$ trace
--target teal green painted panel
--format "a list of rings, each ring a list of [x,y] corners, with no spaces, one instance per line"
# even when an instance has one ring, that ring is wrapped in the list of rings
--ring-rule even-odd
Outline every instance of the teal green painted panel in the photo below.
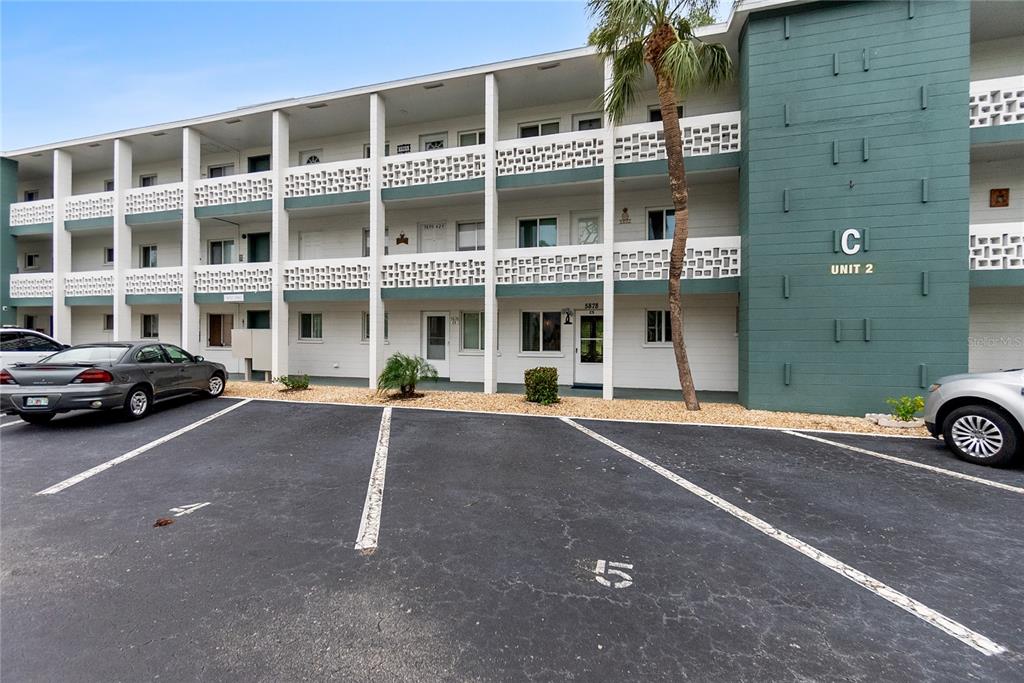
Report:
[[[10,227],[10,234],[14,236],[44,235],[52,235],[53,227],[53,223],[40,223],[34,224],[15,226]]]
[[[35,298],[12,298],[9,305],[16,307],[52,307],[52,297],[37,297]]]
[[[381,290],[381,298],[387,300],[459,299],[484,297],[484,285],[470,286],[386,288]]]
[[[1019,123],[1017,124],[1003,125],[972,128],[970,134],[970,141],[972,145],[995,144],[1009,142],[1020,142],[1024,141],[1024,124]]]
[[[142,225],[169,222],[181,221],[183,217],[183,210],[170,210],[142,213],[128,214],[124,217],[128,225]]]
[[[266,213],[270,212],[272,204],[271,200],[260,200],[250,202],[227,204],[214,206],[198,207],[194,210],[196,218],[221,217],[227,217],[239,215],[244,215],[256,213]]]
[[[558,297],[603,295],[603,283],[597,282],[589,282],[585,283],[563,283],[508,285],[496,285],[496,293],[498,297],[512,298],[519,297]]]
[[[260,303],[272,301],[272,292],[252,292],[238,293],[243,295],[243,302],[226,302],[229,303]],[[225,294],[221,293],[194,293],[194,302],[199,304],[224,303]]]
[[[147,305],[170,304],[180,304],[182,301],[182,294],[149,294],[147,295],[125,295],[125,302],[129,305]]]
[[[501,176],[496,179],[496,185],[498,189],[504,189],[552,185],[601,180],[603,176],[603,166],[584,168]]]
[[[384,200],[395,200],[480,192],[484,191],[484,178],[426,184],[404,187],[386,188],[381,191],[381,195]]]
[[[72,231],[106,228],[113,229],[113,217],[98,217],[100,218],[78,219],[65,221],[65,230]]]
[[[351,301],[355,300],[362,301],[368,300],[369,296],[369,289],[330,289],[328,290],[288,290],[284,291],[284,301],[289,302],[343,301]]]
[[[64,304],[68,306],[113,306],[113,295],[105,296],[64,296]]]
[[[1024,269],[1008,269],[1006,270],[978,271],[970,271],[970,276],[969,278],[971,287],[1019,287],[1024,286]]]
[[[354,192],[339,193],[300,197],[285,198],[284,205],[286,209],[298,209],[327,207],[369,202],[370,191],[358,191]]]
[[[686,279],[681,280],[681,288],[684,294],[689,293],[720,293],[739,292],[740,278],[732,277],[730,278],[698,279],[694,280]],[[668,280],[649,280],[645,281],[615,281],[615,294],[668,294]]]
[[[739,152],[730,152],[726,153],[684,157],[687,174],[731,168],[739,168],[741,164],[741,157]],[[666,159],[640,162],[615,164],[615,177],[665,176],[668,172]]]

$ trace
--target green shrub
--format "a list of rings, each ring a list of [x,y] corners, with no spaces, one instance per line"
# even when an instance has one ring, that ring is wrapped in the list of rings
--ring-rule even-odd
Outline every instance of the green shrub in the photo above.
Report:
[[[410,356],[400,353],[396,353],[389,358],[379,376],[377,386],[379,394],[389,390],[397,390],[400,396],[407,397],[415,393],[416,385],[420,382],[428,380],[436,380],[438,376],[436,369],[422,358],[418,356]]]
[[[274,381],[284,385],[287,390],[305,390],[309,388],[310,380],[308,373],[300,376],[296,375],[281,376],[273,379]]]
[[[558,373],[555,367],[539,367],[526,370],[524,374],[526,400],[544,405],[549,405],[559,402],[558,389]]]
[[[924,397],[918,395],[913,397],[904,395],[898,398],[890,398],[886,400],[886,403],[893,407],[893,416],[899,421],[909,422],[915,419],[915,415],[924,409],[925,405]]]

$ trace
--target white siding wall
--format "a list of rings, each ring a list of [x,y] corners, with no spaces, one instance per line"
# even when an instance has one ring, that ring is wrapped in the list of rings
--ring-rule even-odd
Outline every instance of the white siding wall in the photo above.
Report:
[[[52,272],[52,243],[50,239],[45,237],[41,238],[17,237],[17,273],[35,273]],[[36,269],[25,270],[25,256],[28,252],[39,256]]]
[[[182,265],[181,254],[181,234],[180,229],[174,230],[148,230],[132,229],[132,241],[131,268],[139,268],[141,263],[141,246],[157,245],[157,267],[172,267]]]
[[[970,294],[969,371],[977,372],[1024,367],[1024,287],[1001,287],[997,288],[973,288]]]
[[[572,217],[575,212],[589,212],[601,216],[602,200],[600,194],[593,192],[582,194],[568,194],[571,190],[567,189],[565,195],[555,197],[545,196],[532,199],[519,198],[519,193],[512,195],[506,194],[499,200],[498,229],[498,249],[516,248],[518,239],[518,222],[519,218],[538,217],[556,217],[558,221],[558,245],[572,245],[578,238],[573,234]]]
[[[290,224],[289,239],[289,259],[320,259],[362,257],[362,230],[368,226],[368,217],[360,213],[312,219],[292,220]],[[300,246],[303,232],[313,236],[318,235],[321,248],[314,253],[300,253]],[[305,243],[312,244],[312,240]]]
[[[735,80],[715,92],[706,92],[690,93],[677,103],[684,106],[684,117],[700,116],[740,110],[738,84]],[[636,104],[628,113],[622,123],[623,125],[649,122],[649,107],[660,105],[657,91],[653,89],[641,93]]]
[[[46,334],[51,334],[52,330],[50,322],[52,311],[51,307],[17,307],[17,325],[26,327],[26,316],[35,316],[34,325],[31,329],[39,330]]]
[[[419,253],[420,249],[418,223],[441,222],[446,223],[443,248],[433,251],[456,251],[456,226],[458,222],[483,222],[483,202],[482,197],[471,203],[460,202],[442,206],[426,206],[412,209],[388,208],[386,218],[388,236],[386,243],[389,254],[394,255]],[[408,244],[397,245],[394,241],[403,233],[409,240]],[[361,242],[362,236],[360,231],[359,235],[361,256]],[[424,246],[422,250],[426,251],[428,247]]]
[[[447,137],[447,148],[453,148],[459,146],[458,133],[485,128],[482,110],[480,114],[429,122],[423,122],[410,125],[401,125],[394,113],[389,109],[386,135],[391,154],[395,156],[399,145],[410,144],[412,153],[421,151],[420,142],[420,136],[444,133]],[[479,102],[482,108],[484,95],[481,88]],[[369,141],[368,136],[364,143]]]
[[[739,234],[739,195],[738,178],[731,175],[718,182],[700,182],[689,185],[689,224],[691,237],[735,236]],[[647,239],[647,209],[672,206],[671,196],[666,183],[666,189],[616,193],[616,218],[615,235],[617,243]],[[623,208],[628,208],[631,222],[627,224],[619,224]]]
[[[142,339],[142,314],[156,314],[160,317],[158,323],[159,329],[159,341],[179,345],[181,341],[181,307],[177,305],[141,305],[132,307],[132,338],[137,339]]]
[[[112,313],[112,308],[100,306],[76,306],[71,309],[72,326],[71,331],[71,341],[66,343],[77,344],[113,341],[112,331],[103,330],[105,315]],[[161,317],[161,326],[164,321]]]
[[[981,80],[1018,75],[1024,73],[1024,41],[1018,36],[995,40],[971,43],[971,80]]]
[[[248,172],[248,158],[252,156],[259,156],[272,153],[271,146],[245,148],[237,151],[231,151],[208,153],[202,153],[200,167],[200,177],[205,179],[208,175],[208,169],[210,165],[234,164],[234,174],[244,174]],[[266,130],[266,138],[269,143],[271,135],[270,125]],[[137,177],[133,180],[137,183]]]
[[[990,223],[1003,223],[1024,221],[1024,165],[1019,158],[994,161],[971,163],[970,224]],[[1000,208],[989,207],[990,198],[989,193],[992,188],[1010,188],[1010,202],[1008,207]]]
[[[299,137],[302,133],[293,131],[296,137],[290,141],[291,158],[288,166],[296,166],[300,164],[300,154],[305,151],[318,150],[322,152],[319,156],[321,163],[326,163],[363,158],[363,145],[369,142],[369,113],[365,118],[366,132],[352,133],[341,135],[315,138]]]
[[[183,345],[190,353],[201,355],[205,358],[225,365],[229,373],[244,373],[244,360],[233,357],[231,347],[212,347],[208,345],[209,335],[209,314],[229,314],[233,316],[233,328],[243,328],[247,326],[246,314],[250,310],[267,310],[271,304],[267,303],[241,304],[204,304],[200,306],[200,314],[199,335],[197,339],[185,340]],[[302,371],[293,371],[300,375]]]
[[[527,108],[501,109],[499,116],[499,139],[503,140],[519,138],[519,124],[553,120],[559,120],[559,133],[571,132],[572,128],[572,118],[574,114],[582,114],[596,111],[595,102],[600,95],[600,86],[596,86],[593,98],[566,102],[560,102]]]
[[[93,234],[77,235],[72,232],[72,271],[113,270],[113,265],[103,263],[106,248],[113,246],[113,235],[105,232],[101,234]]]

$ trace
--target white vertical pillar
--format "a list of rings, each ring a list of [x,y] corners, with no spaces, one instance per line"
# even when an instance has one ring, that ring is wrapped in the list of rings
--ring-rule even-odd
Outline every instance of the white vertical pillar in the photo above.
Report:
[[[65,228],[66,201],[71,196],[72,184],[72,160],[69,152],[61,149],[54,150],[53,165],[54,206],[52,239],[53,257],[53,331],[53,336],[63,343],[71,343],[71,310],[65,303],[65,278],[71,270],[71,235]]]
[[[181,345],[187,350],[196,352],[202,347],[199,308],[195,301],[194,271],[200,255],[200,222],[195,216],[195,183],[200,177],[201,136],[196,129],[185,127],[183,131],[182,173],[183,179],[182,259],[183,284],[182,293]]]
[[[386,119],[384,99],[377,92],[370,95],[370,194],[369,240],[370,262],[369,321],[369,387],[375,387],[377,378],[385,363],[384,334],[384,307],[381,295],[381,271],[385,245],[385,209],[381,194],[382,176],[382,160],[384,152]]]
[[[126,302],[126,284],[127,271],[131,268],[132,250],[131,232],[126,220],[126,195],[132,184],[133,151],[130,141],[117,138],[114,142],[114,203],[113,234],[114,263],[113,268],[114,277],[113,298],[113,340],[120,341],[132,339],[131,308]]]
[[[498,136],[499,111],[498,104],[498,89],[495,74],[489,72],[485,78],[485,138],[486,156],[484,194],[485,285],[484,308],[484,393],[497,393],[497,332],[498,304],[496,294],[496,258],[498,211],[498,200],[496,186],[496,143]]]
[[[289,216],[284,205],[284,182],[290,157],[289,144],[289,117],[284,111],[273,111],[272,124],[272,181],[273,185],[272,206],[271,256],[272,262],[272,303],[271,316],[272,340],[271,357],[272,377],[288,376],[289,307],[284,298],[284,269],[288,258],[289,236]]]
[[[605,112],[602,132],[604,148],[603,153],[603,231],[602,247],[603,275],[603,369],[602,383],[604,399],[612,399],[614,395],[614,367],[615,313],[614,268],[615,238],[614,232],[615,220],[615,163],[614,152],[615,134],[614,123],[609,115]],[[606,57],[604,73],[604,88],[606,92],[611,85],[613,76],[612,60]]]

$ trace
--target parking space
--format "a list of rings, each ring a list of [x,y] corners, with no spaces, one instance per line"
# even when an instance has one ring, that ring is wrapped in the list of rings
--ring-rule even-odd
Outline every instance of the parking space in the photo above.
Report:
[[[1022,494],[893,462],[778,431],[586,421],[574,424],[558,419],[221,399],[185,403],[133,424],[90,416],[4,430],[1,507],[4,547],[2,673],[13,680],[191,678],[236,680],[597,678],[710,679],[871,678],[1010,679],[1024,674],[1024,591],[1016,580],[1024,553]],[[927,460],[928,440],[873,439],[863,448]],[[46,496],[35,493],[142,447],[146,450]],[[354,548],[368,521],[379,524],[378,544],[371,554]],[[1004,470],[997,480],[1024,487],[1024,474]],[[368,498],[382,505],[367,516]],[[158,516],[174,523],[154,528]]]

